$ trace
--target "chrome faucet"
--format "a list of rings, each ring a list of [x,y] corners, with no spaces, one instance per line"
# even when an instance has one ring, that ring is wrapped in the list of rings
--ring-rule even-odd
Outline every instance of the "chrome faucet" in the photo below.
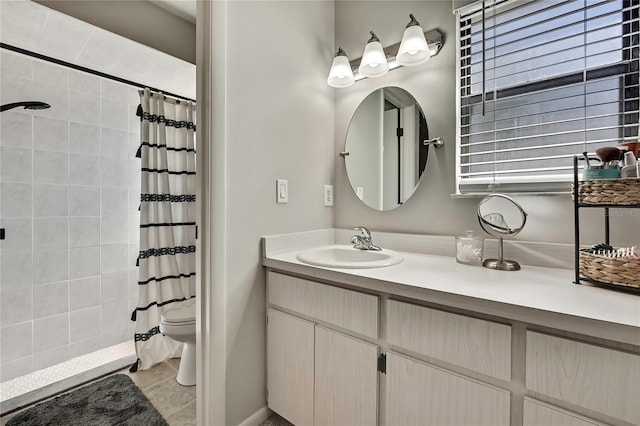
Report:
[[[381,251],[382,249],[372,243],[372,239],[370,231],[364,227],[357,227],[353,229],[358,232],[351,238],[351,244],[354,244],[353,248],[362,250],[366,250]]]

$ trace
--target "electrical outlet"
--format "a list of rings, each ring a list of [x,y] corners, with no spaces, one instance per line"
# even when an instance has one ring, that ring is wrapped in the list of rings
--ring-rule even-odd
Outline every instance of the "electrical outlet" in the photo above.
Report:
[[[276,184],[276,201],[279,205],[280,204],[288,203],[288,181],[286,180],[281,179],[277,179]]]
[[[324,185],[324,206],[333,206],[333,200],[334,196],[333,189],[333,185]]]

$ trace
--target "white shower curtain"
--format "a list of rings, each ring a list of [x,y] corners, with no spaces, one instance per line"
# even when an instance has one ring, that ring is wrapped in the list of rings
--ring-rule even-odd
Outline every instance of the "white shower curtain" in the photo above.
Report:
[[[138,153],[141,159],[140,249],[139,256],[138,302],[131,319],[136,321],[135,334],[135,343],[138,360],[131,370],[145,369],[168,358],[181,356],[182,344],[160,334],[159,325],[162,312],[195,296],[195,247],[196,229],[195,190],[196,186],[195,165],[195,105],[189,102],[180,101],[146,90],[140,92],[141,103],[137,113],[141,118],[141,144]]]

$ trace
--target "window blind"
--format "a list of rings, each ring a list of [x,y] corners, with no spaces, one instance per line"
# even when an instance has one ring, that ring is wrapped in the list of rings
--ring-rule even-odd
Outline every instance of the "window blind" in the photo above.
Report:
[[[495,0],[475,3],[458,11],[458,45],[459,49],[457,179],[459,193],[496,191],[514,192],[568,191],[572,172],[572,157],[585,151],[592,153],[599,147],[615,145],[624,141],[636,141],[638,137],[639,103],[638,67],[639,5],[640,0],[600,0],[536,1]]]

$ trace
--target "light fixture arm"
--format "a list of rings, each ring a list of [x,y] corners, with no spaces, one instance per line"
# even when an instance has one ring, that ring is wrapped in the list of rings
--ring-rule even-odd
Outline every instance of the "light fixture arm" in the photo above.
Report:
[[[412,26],[420,26],[419,22],[417,21],[412,13],[409,14],[411,20],[410,21],[406,26],[405,28],[408,28]]]

